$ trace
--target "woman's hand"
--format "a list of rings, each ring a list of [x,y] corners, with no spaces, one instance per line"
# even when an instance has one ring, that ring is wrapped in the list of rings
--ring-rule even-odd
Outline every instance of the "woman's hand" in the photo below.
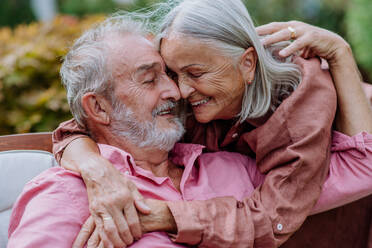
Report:
[[[92,140],[84,138],[85,139],[78,139],[70,143],[63,154],[62,161],[62,166],[67,167],[74,168],[80,173],[86,184],[91,215],[96,227],[96,231],[99,236],[104,247],[124,247],[132,243],[134,239],[139,239],[142,235],[141,227],[137,211],[147,214],[150,214],[150,208],[145,204],[142,196],[138,191],[134,183],[121,174],[111,163],[100,155],[97,146]],[[84,243],[78,242],[75,247],[83,247]],[[82,233],[87,233],[83,227]]]
[[[124,247],[133,243],[134,239],[139,239],[142,235],[140,223],[136,209],[144,213],[149,213],[150,209],[144,204],[142,195],[138,191],[134,183],[125,177],[112,166],[106,159],[100,157],[95,159],[97,164],[93,163],[89,163],[90,168],[85,167],[82,175],[87,187],[90,211],[96,225],[99,234],[105,247],[110,247],[112,242],[113,247]]]
[[[141,225],[142,231],[144,233],[156,231],[164,231],[172,233],[176,233],[177,227],[174,219],[167,205],[164,201],[150,199],[146,199],[145,202],[151,209],[151,213],[146,215],[139,213],[139,217]],[[103,244],[103,240],[102,236],[97,229],[93,218],[94,217],[90,216],[83,225],[81,230],[76,238],[72,248],[78,248],[83,247],[87,242],[87,248],[93,248],[108,247]]]
[[[286,57],[290,55],[299,53],[302,57],[307,58],[315,56],[318,56],[327,60],[330,65],[337,63],[339,58],[347,51],[350,51],[350,46],[342,37],[330,31],[301,22],[297,21],[292,21],[288,22],[275,22],[260,26],[255,29],[260,36],[266,36],[261,40],[264,46],[283,41],[294,40],[290,45],[279,52],[279,56]]]
[[[298,54],[305,58],[318,56],[328,61],[329,67],[337,93],[338,99],[338,109],[335,124],[337,130],[347,135],[352,136],[360,132],[364,131],[372,133],[372,111],[371,106],[363,90],[360,74],[353,56],[352,51],[348,43],[340,36],[330,31],[304,23],[296,21],[289,22],[276,22],[264,25],[256,28],[257,33],[262,36],[266,36],[261,40],[265,46],[278,42],[292,40],[291,44],[279,52],[279,56],[286,57],[293,54]]]

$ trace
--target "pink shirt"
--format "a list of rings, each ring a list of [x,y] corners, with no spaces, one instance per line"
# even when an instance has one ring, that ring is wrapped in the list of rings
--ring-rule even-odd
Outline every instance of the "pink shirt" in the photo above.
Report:
[[[177,144],[170,155],[170,159],[177,164],[185,167],[180,186],[181,192],[177,191],[169,178],[156,177],[150,172],[136,166],[131,155],[117,148],[106,145],[99,145],[102,155],[111,161],[118,170],[126,176],[132,179],[144,197],[170,201],[179,201],[202,200],[225,196],[232,196],[239,200],[249,196],[257,186],[263,182],[264,176],[258,171],[254,160],[241,154],[225,152],[207,153],[202,154],[203,146],[192,144]],[[89,215],[88,199],[84,183],[78,174],[59,167],[47,170],[28,183],[14,206],[9,229],[9,239],[8,248],[17,247],[70,247],[84,222]],[[315,213],[339,206],[368,195],[372,193],[372,135],[363,133],[350,137],[334,132],[331,160],[330,171],[319,200],[312,213]],[[178,244],[172,243],[169,237],[163,232],[146,233],[142,238],[130,247],[185,247]]]

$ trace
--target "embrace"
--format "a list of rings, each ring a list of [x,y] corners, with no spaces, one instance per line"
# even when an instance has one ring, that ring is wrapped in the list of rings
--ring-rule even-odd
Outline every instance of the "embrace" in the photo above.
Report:
[[[241,0],[184,0],[176,3],[167,0],[150,13],[119,14],[86,31],[72,46],[61,67],[61,76],[74,119],[61,124],[54,134],[54,153],[62,167],[47,170],[28,183],[14,207],[9,228],[9,247],[163,247],[280,247],[302,224],[307,216],[329,210],[372,194],[372,109],[364,92],[359,73],[349,46],[340,36],[329,31],[299,22],[273,23],[255,28],[247,10]],[[147,17],[160,13],[155,26]],[[157,33],[150,33],[150,27],[157,26]]]

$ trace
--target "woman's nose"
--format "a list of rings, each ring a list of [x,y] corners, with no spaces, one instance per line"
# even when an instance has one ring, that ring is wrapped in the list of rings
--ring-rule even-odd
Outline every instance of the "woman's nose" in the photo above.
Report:
[[[187,84],[179,82],[179,87],[181,95],[182,98],[186,99],[196,90],[193,87]]]
[[[181,98],[179,89],[174,81],[172,80],[168,77],[167,76],[165,80],[162,81],[164,82],[162,90],[162,95],[161,95],[163,99],[172,99],[176,101],[180,100],[180,98]]]

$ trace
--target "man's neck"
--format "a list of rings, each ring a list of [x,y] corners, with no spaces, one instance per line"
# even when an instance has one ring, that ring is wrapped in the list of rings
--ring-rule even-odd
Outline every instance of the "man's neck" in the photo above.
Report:
[[[118,147],[131,154],[137,166],[141,167],[141,168],[152,172],[154,176],[159,177],[166,177],[170,178],[175,188],[180,192],[180,184],[183,172],[183,167],[179,167],[169,160],[169,152],[155,148],[139,148],[132,144],[127,141],[123,142],[117,142],[116,140],[115,144],[111,142],[107,144]]]
[[[111,135],[104,135],[100,137],[96,137],[96,141],[99,143],[105,144],[117,147],[123,150],[132,155],[136,165],[144,169],[152,172],[155,176],[162,177],[169,177],[169,171],[173,169],[174,165],[170,162],[168,158],[169,152],[156,148],[139,148],[133,144],[127,139]]]

